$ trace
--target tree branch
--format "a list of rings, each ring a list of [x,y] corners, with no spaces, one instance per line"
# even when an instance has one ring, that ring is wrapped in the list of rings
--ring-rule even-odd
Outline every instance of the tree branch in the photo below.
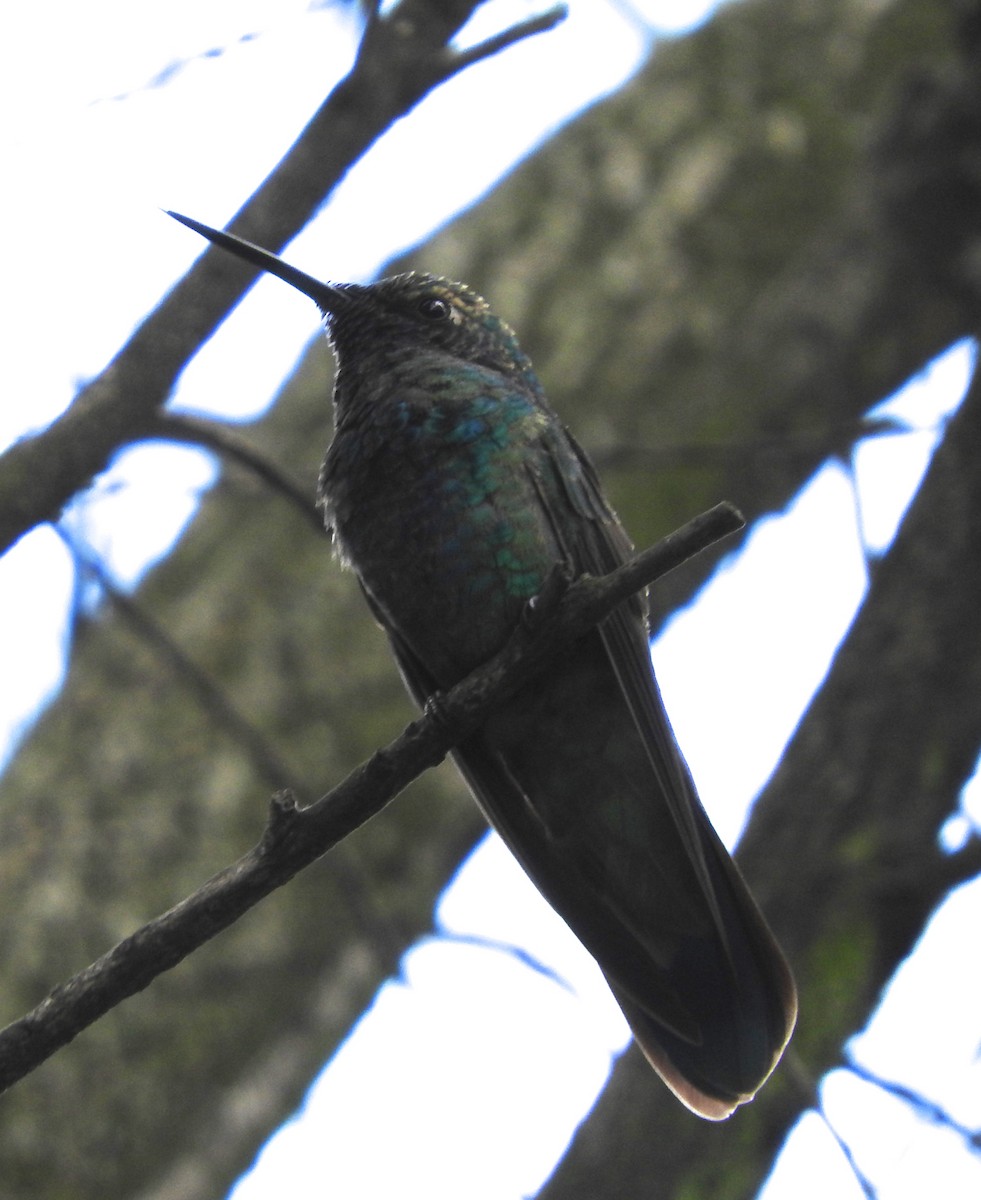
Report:
[[[981,1129],[973,1128],[960,1122],[942,1106],[915,1089],[886,1078],[859,1063],[851,1054],[845,1056],[843,1067],[857,1078],[878,1088],[905,1103],[920,1117],[942,1127],[949,1129],[963,1140],[966,1149],[976,1154],[981,1150]]]
[[[549,31],[564,19],[567,13],[566,4],[559,3],[543,13],[519,23],[473,47],[454,55],[452,65],[452,75],[478,62],[493,56],[522,40],[539,33]],[[442,81],[450,76],[447,74]]]
[[[313,499],[311,492],[298,484],[273,461],[261,452],[246,439],[222,422],[190,413],[167,411],[157,414],[149,428],[146,436],[181,444],[197,446],[212,450],[246,468],[293,505],[321,535],[326,533],[323,516]]]
[[[221,686],[181,648],[146,608],[116,585],[104,565],[90,547],[83,547],[60,524],[55,529],[79,568],[95,580],[103,594],[124,620],[153,651],[161,662],[183,683],[218,727],[224,730],[248,759],[257,776],[270,788],[287,789],[302,796],[298,774],[284,759],[258,726],[238,711]]]
[[[584,635],[632,595],[715,542],[742,527],[742,518],[732,506],[722,503],[603,578],[581,577],[532,620],[522,624],[499,655],[427,706],[427,712],[310,807],[298,808],[291,793],[281,793],[272,800],[267,825],[260,842],[238,861],[213,876],[192,895],[121,942],[95,962],[50,993],[36,1008],[0,1032],[0,1090],[5,1090],[125,998],[143,989],[158,975],[172,967],[364,823],[428,767],[438,764],[455,744],[479,727],[488,714],[537,674],[562,649]]]
[[[71,496],[89,484],[121,447],[145,437],[188,361],[247,291],[259,272],[210,248],[142,323],[110,364],[78,394],[68,410],[43,433],[22,439],[0,457],[0,554],[36,524],[55,519]],[[394,121],[405,115],[432,90],[468,66],[525,37],[554,27],[565,13],[558,7],[468,51],[452,52],[449,43],[477,7],[477,0],[449,5],[437,0],[402,0],[390,12],[370,18],[352,72],[333,89],[284,158],[230,223],[232,231],[277,251],[303,228],[351,167]]]
[[[117,586],[96,554],[88,547],[83,547],[59,524],[54,527],[76,562],[79,574],[84,572],[93,578],[113,608],[185,687],[216,726],[226,733],[250,763],[257,777],[269,787],[286,791],[303,804],[311,798],[299,774],[257,724],[241,713],[215,679],[192,659],[144,606]],[[352,847],[348,845],[337,849],[332,859],[332,870],[343,882],[343,894],[349,905],[354,919],[364,932],[368,941],[394,968],[406,938],[398,928],[395,915],[380,911],[369,891]],[[305,506],[314,512],[313,504]]]

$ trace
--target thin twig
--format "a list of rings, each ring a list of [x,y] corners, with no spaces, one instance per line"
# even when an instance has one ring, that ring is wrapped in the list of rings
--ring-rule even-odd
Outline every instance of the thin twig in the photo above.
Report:
[[[104,564],[91,548],[82,546],[61,524],[53,526],[80,569],[93,578],[106,598],[124,620],[188,689],[217,726],[225,731],[247,756],[256,775],[272,789],[291,789],[300,797],[305,790],[299,782],[299,778],[261,731],[232,704],[223,690],[202,667],[193,661],[143,605],[117,586]]]
[[[468,50],[456,53],[452,59],[453,75],[506,49],[520,41],[543,32],[548,32],[564,20],[567,15],[567,5],[558,4],[548,11],[519,23],[509,29],[489,38]]]
[[[281,495],[299,510],[307,521],[322,535],[326,532],[322,515],[308,491],[302,487],[275,463],[255,448],[250,442],[223,423],[191,413],[166,411],[157,415],[151,425],[148,436],[182,444],[202,446],[238,463],[256,475],[274,491]]]
[[[231,739],[250,764],[255,774],[271,788],[288,791],[301,801],[310,799],[310,790],[280,754],[273,742],[232,704],[225,692],[204,669],[194,662],[169,634],[142,605],[117,585],[102,561],[89,547],[83,547],[59,524],[55,529],[76,562],[79,574],[84,572],[93,578],[106,598],[124,620],[191,693],[204,711]],[[367,942],[388,965],[396,963],[405,941],[404,933],[392,917],[379,911],[366,886],[357,864],[347,847],[339,847],[332,863],[355,922],[365,933]]]
[[[66,412],[41,433],[21,439],[0,457],[0,554],[37,523],[56,520],[67,501],[92,481],[120,448],[145,437],[187,364],[254,282],[258,271],[210,248],[140,325],[106,368],[80,391]],[[276,252],[305,226],[357,160],[397,120],[411,111],[431,90],[472,64],[559,21],[558,10],[521,24],[469,51],[454,52],[449,44],[477,7],[477,1],[444,6],[428,0],[403,0],[369,21],[352,71],[330,93],[286,155],[229,224],[235,232]]]
[[[922,1119],[951,1130],[964,1140],[967,1150],[976,1154],[981,1152],[981,1129],[973,1129],[956,1120],[946,1109],[914,1089],[881,1076],[857,1062],[852,1055],[847,1055],[844,1061],[844,1067],[864,1082],[876,1087],[909,1105]]]
[[[455,744],[477,729],[490,713],[539,672],[563,648],[584,635],[630,596],[744,524],[731,505],[719,505],[602,579],[583,577],[549,606],[548,614],[520,625],[511,640],[495,658],[444,694],[397,738],[362,764],[334,789],[307,808],[299,808],[290,793],[281,793],[271,802],[268,822],[260,842],[238,861],[209,879],[199,890],[115,946],[108,953],[50,993],[36,1008],[0,1032],[0,1091],[12,1085],[126,997],[135,994],[323,854],[379,811],[420,773],[441,761]]]
[[[569,993],[575,993],[573,985],[555,969],[523,947],[513,942],[497,939],[476,934],[470,934],[440,929],[435,940],[441,944],[467,946],[507,956],[529,970],[549,980]]]
[[[839,1132],[828,1116],[822,1101],[818,1106],[818,1112],[825,1126],[837,1145],[863,1193],[867,1200],[877,1200],[878,1192],[871,1181],[860,1168],[851,1146]]]

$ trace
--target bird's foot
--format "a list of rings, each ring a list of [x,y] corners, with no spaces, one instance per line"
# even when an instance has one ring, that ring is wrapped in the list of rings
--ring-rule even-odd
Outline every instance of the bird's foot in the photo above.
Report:
[[[455,736],[457,732],[456,724],[448,709],[442,692],[438,691],[431,694],[426,700],[424,706],[424,714],[432,720],[451,736]]]
[[[566,562],[557,562],[550,569],[538,593],[529,599],[524,608],[522,619],[526,628],[533,631],[541,626],[552,614],[574,580],[573,572]]]

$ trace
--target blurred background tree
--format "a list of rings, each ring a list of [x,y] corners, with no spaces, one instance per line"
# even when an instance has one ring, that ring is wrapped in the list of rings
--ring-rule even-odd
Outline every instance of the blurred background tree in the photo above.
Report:
[[[826,460],[845,460],[870,432],[863,416],[933,357],[978,328],[981,205],[981,7],[972,0],[743,0],[689,36],[658,44],[648,64],[622,89],[561,130],[478,205],[391,269],[422,268],[471,282],[518,331],[553,401],[596,458],[613,500],[640,546],[725,497],[754,521],[783,507]],[[241,853],[260,833],[267,794],[281,786],[314,797],[399,729],[412,711],[352,579],[329,565],[325,537],[245,466],[228,458],[181,540],[127,599],[80,556],[78,577],[102,599],[77,611],[69,677],[4,774],[0,877],[4,1020],[13,1020],[62,980]],[[628,1050],[543,1195],[554,1197],[754,1196],[783,1141],[944,896],[981,866],[977,837],[945,855],[937,839],[976,763],[981,739],[981,474],[981,397],[971,388],[887,557],[872,563],[864,606],[754,813],[738,856],[796,971],[802,1010],[793,1053],[753,1105],[719,1128],[691,1119]],[[445,766],[422,779],[382,815],[220,937],[79,1037],[2,1098],[0,1173],[7,1196],[213,1197],[231,1186],[419,935],[431,929],[434,900],[484,828],[455,773]],[[318,336],[266,415],[240,433],[310,494],[328,433],[330,352]],[[246,236],[275,248],[317,207],[288,176],[276,199],[249,211]],[[719,558],[690,563],[656,590],[656,625],[687,601]],[[418,3],[410,6],[419,36],[438,46],[472,6]],[[198,325],[180,347],[151,347],[136,367],[153,375],[165,355],[181,364],[214,320],[184,299]],[[16,457],[0,468],[9,528],[30,527]],[[77,443],[35,443],[56,479],[77,470]],[[106,448],[160,435],[151,412],[129,427],[99,432]],[[218,267],[189,296],[224,285]]]

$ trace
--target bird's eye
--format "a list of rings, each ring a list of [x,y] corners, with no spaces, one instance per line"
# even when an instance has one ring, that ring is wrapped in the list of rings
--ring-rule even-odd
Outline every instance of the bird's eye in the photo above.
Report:
[[[452,313],[452,306],[448,301],[439,297],[431,296],[422,299],[418,305],[418,311],[424,317],[433,321],[439,321],[447,319]]]

